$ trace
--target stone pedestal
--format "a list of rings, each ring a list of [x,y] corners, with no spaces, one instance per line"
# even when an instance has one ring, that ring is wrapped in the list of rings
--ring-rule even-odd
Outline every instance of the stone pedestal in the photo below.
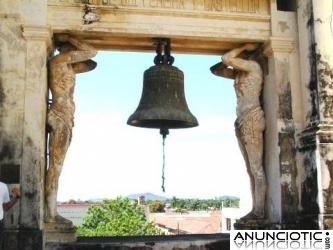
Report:
[[[75,230],[73,224],[71,223],[49,222],[51,223],[45,223],[44,231],[45,233],[45,242],[72,242],[76,241]]]
[[[18,229],[13,229],[5,230],[5,236],[4,245],[2,249],[9,250],[44,250],[43,243],[43,234],[42,230],[35,230],[30,228],[24,229],[26,228],[16,228]]]
[[[234,228],[237,230],[266,230],[271,229],[271,225],[268,221],[267,219],[238,219],[234,224]]]

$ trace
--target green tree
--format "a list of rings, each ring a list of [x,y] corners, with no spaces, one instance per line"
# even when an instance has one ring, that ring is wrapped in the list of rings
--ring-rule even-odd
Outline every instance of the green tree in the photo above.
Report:
[[[130,199],[118,197],[118,198],[111,200],[106,200],[100,205],[90,207],[82,225],[76,229],[79,236],[117,236],[140,235],[157,235],[161,234],[160,230],[156,229],[153,224],[146,220],[144,209],[135,203],[131,203]]]
[[[173,195],[171,202],[171,206],[172,208],[176,208],[177,206],[178,199],[174,196]]]
[[[223,201],[224,207],[239,207],[239,199],[237,198],[230,198],[206,199],[200,200],[202,199],[181,199],[174,197],[166,202],[170,202],[171,208],[176,209],[176,211],[191,210],[206,210],[210,208],[211,209],[220,209]]]
[[[164,212],[165,204],[163,202],[156,200],[154,200],[150,202],[149,205],[150,212],[153,213]]]

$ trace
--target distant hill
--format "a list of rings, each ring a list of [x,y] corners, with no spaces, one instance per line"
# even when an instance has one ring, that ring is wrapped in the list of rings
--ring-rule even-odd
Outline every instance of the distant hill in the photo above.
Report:
[[[162,196],[157,195],[150,193],[140,193],[136,194],[132,194],[125,196],[129,199],[133,200],[137,200],[139,196],[145,196],[145,200],[147,201],[154,200],[165,201],[169,198]]]
[[[219,197],[218,198],[218,199],[225,200],[238,200],[241,198],[234,196],[224,195]]]
[[[139,196],[145,196],[145,200],[147,201],[156,200],[161,201],[165,201],[169,199],[170,201],[170,198],[153,194],[148,192],[144,193],[140,193],[127,195],[126,198],[130,199],[131,200],[137,200]],[[216,199],[225,200],[239,200],[240,198],[235,196],[227,195],[222,195],[224,196],[216,197]]]

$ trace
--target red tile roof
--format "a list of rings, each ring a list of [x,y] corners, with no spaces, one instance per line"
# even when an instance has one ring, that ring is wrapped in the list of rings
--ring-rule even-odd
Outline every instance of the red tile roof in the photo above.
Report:
[[[171,212],[163,213],[154,213],[150,214],[150,220],[160,227],[168,229],[170,233],[175,233],[179,232],[181,234],[206,234],[221,233],[221,212],[217,210],[215,211],[202,211],[179,214],[181,213],[169,213]]]

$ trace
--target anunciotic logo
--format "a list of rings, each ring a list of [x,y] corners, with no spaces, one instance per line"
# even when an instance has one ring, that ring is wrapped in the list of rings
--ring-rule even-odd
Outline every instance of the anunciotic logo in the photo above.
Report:
[[[257,249],[261,250],[268,249],[332,249],[332,239],[333,231],[325,230],[231,230],[230,233],[230,250],[246,250]]]

